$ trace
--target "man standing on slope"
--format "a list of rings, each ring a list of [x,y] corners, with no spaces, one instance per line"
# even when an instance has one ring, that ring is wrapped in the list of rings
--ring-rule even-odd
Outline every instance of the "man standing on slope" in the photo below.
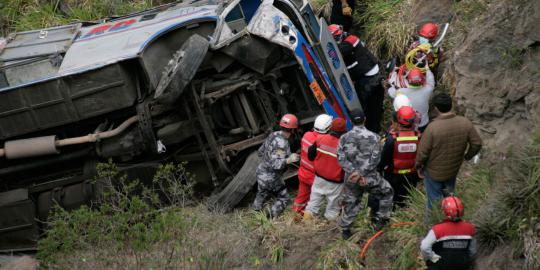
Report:
[[[332,121],[332,116],[325,114],[321,114],[315,119],[313,131],[309,131],[304,134],[301,140],[301,155],[300,164],[298,172],[299,186],[297,195],[292,208],[296,212],[302,215],[310,198],[311,189],[314,181],[315,174],[313,161],[308,159],[308,150],[309,148],[321,134],[326,134],[330,128]]]
[[[429,220],[429,215],[433,202],[442,199],[446,190],[450,193],[454,192],[456,178],[463,160],[470,160],[479,152],[482,146],[482,140],[470,120],[462,116],[458,116],[452,112],[452,99],[447,93],[440,93],[433,97],[433,104],[436,110],[439,114],[426,129],[422,137],[416,159],[416,166],[419,176],[424,179],[424,184],[428,199],[427,203],[426,222]]]
[[[338,44],[348,71],[355,86],[356,91],[366,116],[365,127],[369,130],[376,133],[380,133],[380,124],[383,112],[384,90],[380,80],[378,60],[364,45],[357,36],[348,34],[338,25],[333,24],[327,27],[330,32]]]
[[[315,180],[311,192],[311,196],[304,214],[304,220],[310,220],[312,216],[318,214],[321,205],[326,196],[327,201],[326,210],[324,215],[327,220],[334,220],[338,217],[340,209],[338,198],[341,193],[343,185],[343,179],[344,173],[337,159],[337,148],[340,136],[346,132],[346,121],[342,118],[336,118],[332,123],[331,133],[319,136],[316,141],[309,149],[309,159],[314,161],[315,173]]]
[[[364,192],[367,191],[370,195],[379,200],[379,208],[376,214],[374,225],[374,230],[380,230],[388,221],[390,217],[392,206],[393,189],[390,185],[377,171],[377,166],[380,160],[381,148],[378,135],[366,129],[363,125],[365,118],[362,110],[356,109],[351,112],[351,116],[354,127],[340,138],[337,155],[340,164],[345,172],[345,182],[341,197],[343,208],[343,213],[340,222],[343,238],[348,239],[351,235],[350,228],[361,207],[360,203]]]
[[[434,89],[435,81],[433,73],[428,68],[425,75],[419,68],[415,68],[408,72],[407,79],[409,87],[396,89],[393,86],[388,89],[389,96],[393,98],[401,94],[407,96],[412,106],[420,115],[420,120],[418,128],[422,133],[425,130],[429,122],[429,118],[428,114],[429,110],[429,101]]]
[[[461,220],[464,209],[462,204],[459,198],[450,195],[442,200],[441,205],[445,218],[443,222],[435,224],[421,243],[421,252],[429,270],[440,270],[469,269],[472,265],[473,260],[476,252],[476,242],[474,238],[475,232],[475,227],[470,223]]]
[[[257,193],[253,205],[254,211],[261,211],[265,200],[271,193],[277,197],[275,202],[271,208],[270,217],[276,217],[283,212],[290,200],[285,184],[281,178],[282,174],[286,168],[286,165],[300,161],[300,155],[290,152],[289,139],[291,139],[295,131],[298,127],[298,119],[293,114],[285,114],[281,119],[279,124],[281,129],[270,134],[258,150],[258,155],[262,162],[258,166],[256,171],[258,187]]]

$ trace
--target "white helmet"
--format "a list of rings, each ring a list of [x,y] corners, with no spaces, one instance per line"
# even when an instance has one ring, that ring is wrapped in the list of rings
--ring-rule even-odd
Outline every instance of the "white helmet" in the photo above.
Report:
[[[324,114],[322,114],[316,117],[314,124],[314,129],[319,133],[323,134],[328,132],[331,126],[332,122],[332,118],[330,115]]]
[[[396,111],[396,112],[403,106],[408,106],[412,107],[412,105],[409,99],[406,95],[398,92],[393,102],[394,111]]]

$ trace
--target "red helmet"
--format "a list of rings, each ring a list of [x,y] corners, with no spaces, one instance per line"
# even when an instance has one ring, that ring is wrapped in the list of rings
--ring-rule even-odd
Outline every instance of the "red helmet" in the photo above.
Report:
[[[290,129],[294,129],[298,128],[298,120],[296,116],[292,114],[285,114],[281,119],[279,125],[284,128]]]
[[[341,41],[343,38],[344,30],[343,32],[342,26],[336,24],[332,24],[328,26],[328,30],[332,35],[336,41]]]
[[[416,86],[420,86],[424,84],[425,80],[425,74],[418,68],[414,68],[408,73],[407,78],[407,79],[410,85]]]
[[[430,40],[433,40],[438,34],[438,26],[435,24],[430,22],[423,25],[419,32],[419,35]]]
[[[445,216],[445,220],[456,221],[460,220],[463,215],[464,210],[463,205],[461,201],[458,197],[453,196],[449,196],[444,198],[441,202],[441,207],[443,212]]]
[[[331,130],[337,133],[343,133],[347,131],[346,126],[346,121],[342,118],[338,118],[340,117],[336,118],[332,121],[332,123]]]
[[[416,118],[416,113],[413,108],[414,107],[408,106],[403,106],[398,109],[397,114],[397,122],[403,125],[413,125]]]

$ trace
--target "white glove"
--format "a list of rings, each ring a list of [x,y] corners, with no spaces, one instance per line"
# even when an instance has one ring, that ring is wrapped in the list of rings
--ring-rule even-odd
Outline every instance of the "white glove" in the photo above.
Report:
[[[289,164],[294,163],[299,161],[300,160],[300,156],[296,153],[293,153],[287,158],[286,163]]]
[[[434,255],[432,256],[430,260],[434,263],[437,263],[441,258],[442,257],[434,253]]]

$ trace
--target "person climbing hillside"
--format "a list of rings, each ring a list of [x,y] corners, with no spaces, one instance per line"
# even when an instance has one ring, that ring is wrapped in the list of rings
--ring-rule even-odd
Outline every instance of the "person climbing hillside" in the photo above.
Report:
[[[330,20],[331,24],[342,25],[345,32],[346,31],[350,31],[353,24],[353,14],[355,10],[355,0],[332,0],[332,8]]]
[[[297,195],[292,207],[292,210],[302,215],[310,198],[311,189],[314,181],[315,173],[314,162],[308,159],[308,150],[320,135],[328,133],[332,123],[332,116],[325,114],[321,114],[315,119],[313,131],[309,131],[304,134],[301,140],[301,152],[300,165],[298,171],[299,186]]]
[[[377,166],[380,160],[381,148],[378,135],[366,129],[364,125],[365,116],[361,110],[356,109],[351,112],[351,117],[354,125],[353,129],[342,136],[339,141],[337,154],[339,162],[345,173],[344,177],[345,181],[341,198],[343,209],[342,217],[339,224],[342,229],[342,237],[347,240],[351,235],[351,226],[361,207],[362,194],[367,191],[370,195],[379,200],[379,208],[373,224],[375,230],[380,230],[389,220],[392,208],[392,203],[393,191],[391,185],[377,172]]]
[[[428,221],[433,202],[442,199],[445,192],[453,193],[455,186],[456,178],[463,160],[470,160],[482,149],[482,141],[477,131],[474,127],[471,121],[464,117],[456,115],[452,110],[452,98],[446,93],[438,93],[432,100],[434,106],[439,115],[430,123],[422,136],[416,158],[416,168],[420,177],[424,179],[424,184],[427,196],[426,215],[426,221]]]
[[[256,174],[257,178],[258,188],[255,199],[253,203],[253,209],[256,211],[261,211],[263,207],[264,202],[268,196],[272,194],[276,196],[276,200],[268,214],[272,217],[276,217],[283,212],[290,200],[286,187],[281,177],[282,173],[286,169],[286,165],[300,161],[300,156],[295,153],[291,153],[289,141],[298,127],[298,120],[296,116],[291,114],[285,114],[281,119],[279,123],[281,129],[270,134],[258,150],[258,154],[261,161],[257,168]]]
[[[337,159],[337,148],[340,136],[346,132],[346,121],[342,118],[337,118],[332,121],[331,133],[327,134],[319,135],[315,143],[309,148],[309,159],[314,161],[315,177],[311,192],[311,196],[304,214],[304,220],[310,220],[314,215],[318,214],[319,210],[324,199],[326,198],[327,202],[325,213],[324,215],[327,220],[334,220],[338,217],[340,210],[338,199],[341,193],[343,186],[343,179],[344,173]]]
[[[435,86],[435,81],[433,73],[428,68],[425,74],[418,68],[413,68],[407,75],[407,79],[409,87],[405,88],[399,88],[391,87],[388,89],[388,93],[391,98],[396,98],[400,94],[407,96],[413,108],[420,114],[420,118],[418,128],[422,133],[425,129],[429,121],[428,110],[429,112],[429,101]]]
[[[476,242],[474,237],[476,232],[474,225],[468,222],[462,220],[464,209],[462,202],[458,197],[452,196],[444,198],[441,202],[441,207],[445,218],[442,222],[432,227],[421,243],[421,253],[428,270],[441,270],[470,269],[473,263],[474,257],[476,253]]]
[[[380,125],[383,112],[384,89],[381,83],[379,70],[378,59],[368,50],[357,36],[351,34],[347,34],[339,25],[333,24],[327,27],[330,32],[338,44],[340,52],[341,52],[348,70],[365,113],[366,120],[365,127],[372,132],[379,133],[381,129]]]

